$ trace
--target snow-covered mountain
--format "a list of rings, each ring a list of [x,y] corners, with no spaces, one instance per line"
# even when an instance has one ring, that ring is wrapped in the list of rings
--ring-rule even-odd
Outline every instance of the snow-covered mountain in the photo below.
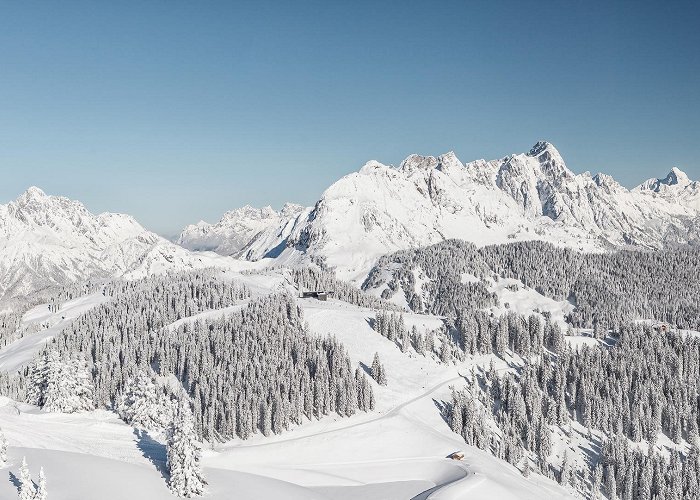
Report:
[[[170,269],[185,269],[213,265],[221,259],[205,254],[194,254],[146,230],[128,215],[110,213],[92,214],[79,202],[63,197],[46,195],[40,188],[31,187],[14,201],[0,206],[0,299],[23,295],[57,285],[62,285],[91,278],[103,278],[119,276],[137,277]]]
[[[685,173],[674,166],[664,179],[649,179],[636,188],[635,191],[655,198],[660,198],[666,201],[688,207],[700,212],[700,181],[691,181]]]
[[[357,172],[345,176],[328,188],[310,212],[302,210],[286,217],[272,211],[244,209],[228,213],[217,225],[189,226],[178,241],[188,248],[202,247],[251,259],[271,256],[284,263],[308,256],[336,269],[340,277],[355,279],[367,271],[378,256],[401,249],[431,244],[450,238],[464,239],[480,245],[537,239],[588,251],[599,251],[622,247],[658,248],[668,244],[697,242],[700,232],[698,182],[691,183],[680,170],[674,168],[666,179],[649,181],[634,190],[628,190],[608,175],[575,174],[568,168],[556,148],[548,142],[538,142],[528,153],[511,155],[497,160],[478,160],[464,164],[451,152],[438,157],[411,155],[396,168],[371,160]]]
[[[197,251],[206,250],[214,251],[220,254],[244,258],[248,260],[257,260],[271,253],[280,242],[285,240],[299,217],[307,214],[311,209],[296,204],[288,203],[278,212],[269,206],[258,209],[247,205],[241,208],[225,213],[221,220],[215,224],[210,224],[203,221],[186,227],[178,238],[177,243],[188,249]]]

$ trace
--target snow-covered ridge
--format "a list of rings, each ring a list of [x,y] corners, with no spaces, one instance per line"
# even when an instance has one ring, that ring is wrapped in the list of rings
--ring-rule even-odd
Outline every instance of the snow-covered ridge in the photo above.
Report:
[[[287,237],[291,228],[298,217],[304,213],[312,210],[296,204],[286,203],[280,211],[276,211],[271,207],[255,208],[248,205],[225,213],[219,222],[210,224],[203,221],[186,227],[179,236],[177,243],[188,249],[198,251],[214,251],[223,255],[241,257],[251,260],[258,260],[270,252],[282,240]]]
[[[685,173],[676,167],[673,167],[666,177],[661,179],[649,179],[633,190],[642,194],[651,196],[656,199],[660,198],[670,203],[689,207],[700,212],[700,181],[691,181]]]
[[[218,224],[190,226],[180,236],[179,243],[189,248],[202,248],[254,260],[269,256],[287,262],[310,257],[336,269],[343,278],[356,279],[361,277],[379,256],[401,249],[432,244],[450,238],[466,239],[479,245],[538,239],[586,251],[603,251],[620,247],[659,248],[669,244],[696,243],[700,234],[700,183],[691,181],[675,167],[666,178],[651,180],[630,191],[607,175],[575,174],[566,165],[557,149],[549,142],[539,141],[525,154],[514,154],[498,160],[478,160],[463,164],[452,151],[438,157],[411,155],[396,168],[371,160],[359,170],[340,179],[326,190],[312,209],[304,209],[286,217],[271,210],[265,218],[250,210],[231,211]]]
[[[140,277],[148,274],[165,272],[170,269],[187,269],[218,265],[234,265],[231,259],[226,260],[214,255],[194,254],[145,229],[129,215],[110,213],[92,214],[79,202],[64,197],[47,195],[38,187],[31,187],[15,200],[0,206],[0,300],[17,297],[54,286],[85,280],[118,277]]]

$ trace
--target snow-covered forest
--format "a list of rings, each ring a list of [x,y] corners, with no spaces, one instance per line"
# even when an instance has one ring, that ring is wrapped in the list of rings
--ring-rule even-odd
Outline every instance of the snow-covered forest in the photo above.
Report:
[[[540,293],[556,300],[569,300],[575,307],[567,319],[574,327],[593,327],[596,322],[611,327],[625,321],[647,319],[668,322],[680,328],[700,330],[700,279],[700,249],[693,247],[669,248],[662,251],[620,251],[604,253],[584,253],[542,242],[534,241],[479,247],[465,241],[450,240],[427,247],[402,251],[380,258],[361,287],[366,291],[383,287],[382,297],[388,299],[401,289],[408,305],[414,311],[453,316],[461,309],[479,309],[495,304],[495,297],[488,289],[489,281],[500,278],[513,278]],[[415,277],[417,268],[428,278],[422,283]],[[473,276],[474,280],[464,280],[465,275]]]
[[[237,436],[244,439],[255,433],[279,433],[304,419],[318,418],[331,412],[350,416],[358,410],[371,410],[374,396],[365,374],[351,365],[342,345],[336,339],[309,336],[305,329],[301,311],[287,294],[273,295],[248,301],[249,293],[244,285],[215,279],[212,273],[187,273],[105,287],[103,292],[113,296],[112,300],[82,316],[59,337],[45,347],[34,364],[16,379],[12,379],[13,397],[22,397],[22,390],[26,390],[26,400],[51,411],[71,412],[98,407],[115,407],[133,387],[134,381],[144,384],[143,373],[155,372],[162,377],[175,376],[192,402],[195,427],[199,438],[223,441]],[[216,311],[238,303],[241,307],[223,314],[181,321],[207,310]]]
[[[429,247],[383,257],[362,285],[365,290],[379,292],[386,300],[403,293],[407,305],[418,312],[443,313],[443,327],[427,332],[408,331],[399,313],[377,311],[374,328],[405,352],[410,349],[446,362],[458,362],[485,355],[494,355],[509,366],[502,375],[492,362],[473,368],[464,387],[454,391],[443,412],[453,431],[461,435],[467,444],[477,446],[518,467],[527,476],[534,470],[592,498],[697,498],[700,473],[698,429],[700,425],[700,336],[682,329],[698,330],[698,291],[700,271],[700,254],[696,248],[675,249],[664,252],[622,252],[603,254],[583,254],[536,242],[479,248],[465,242],[449,241]],[[565,317],[568,327],[552,320],[550,312],[535,311],[528,317],[509,311],[495,316],[493,307],[501,305],[492,285],[494,281],[515,279],[535,293],[559,300],[566,299],[576,306]],[[554,440],[566,442],[584,441],[591,453],[581,456],[552,457]]]
[[[473,375],[465,388],[454,393],[447,413],[452,429],[463,436],[466,442],[487,450],[524,470],[535,469],[592,497],[647,499],[658,498],[697,498],[700,474],[698,428],[700,424],[698,385],[700,381],[700,337],[675,333],[661,335],[651,327],[638,324],[626,325],[593,345],[572,349],[565,341],[558,327],[540,323],[534,316],[528,321],[510,316],[507,328],[494,328],[490,343],[471,343],[480,352],[498,351],[499,331],[507,332],[509,351],[518,355],[519,366],[502,377],[492,366]],[[554,465],[549,461],[552,451],[552,428],[573,435],[572,422],[577,423],[600,454],[587,457],[583,464],[575,465],[566,458]],[[655,447],[660,438],[671,441],[660,447]],[[670,459],[670,468],[664,459]]]
[[[0,372],[0,392],[13,400],[32,404],[46,412],[70,415],[109,409],[141,436],[152,434],[166,448],[164,479],[171,492],[182,497],[200,496],[209,488],[201,456],[206,447],[296,432],[331,416],[343,420],[385,409],[384,397],[406,372],[401,364],[418,362],[446,369],[456,368],[461,375],[432,410],[445,431],[511,465],[523,477],[540,476],[583,498],[676,499],[697,497],[700,412],[700,337],[694,332],[697,282],[689,279],[698,263],[694,248],[640,253],[583,254],[535,242],[483,247],[453,240],[432,246],[393,254],[380,259],[360,288],[336,278],[331,271],[308,266],[237,274],[213,269],[170,273],[141,280],[103,280],[66,287],[44,296],[46,303],[2,315],[3,341],[9,346],[61,324],[71,304],[91,296],[94,304],[62,327],[18,372]],[[337,331],[313,320],[313,330],[305,317],[320,308],[334,316],[345,306],[360,312],[379,345],[356,361],[353,334],[345,325]],[[514,306],[519,292],[555,309],[531,305],[527,315]],[[306,290],[332,292],[328,305],[299,294]],[[38,498],[40,487],[27,478],[26,498]],[[279,283],[261,294],[261,283]]]

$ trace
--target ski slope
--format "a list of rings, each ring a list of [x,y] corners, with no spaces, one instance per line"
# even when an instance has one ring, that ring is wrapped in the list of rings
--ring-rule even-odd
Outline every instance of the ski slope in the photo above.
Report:
[[[34,355],[39,352],[42,346],[80,315],[110,299],[99,293],[95,293],[68,301],[62,305],[56,313],[49,312],[48,304],[40,304],[26,312],[22,319],[21,327],[39,324],[47,326],[36,333],[28,335],[0,349],[0,371],[14,372],[31,361]]]

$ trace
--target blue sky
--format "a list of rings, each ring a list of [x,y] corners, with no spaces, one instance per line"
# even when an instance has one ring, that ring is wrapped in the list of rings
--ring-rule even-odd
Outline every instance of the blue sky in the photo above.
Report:
[[[281,206],[287,200],[311,205],[334,180],[372,159],[395,164],[411,153],[439,154],[453,149],[463,161],[525,151],[540,138],[556,144],[572,171],[605,171],[630,187],[647,178],[663,176],[673,165],[700,179],[700,29],[700,8],[693,2],[411,2],[215,2],[211,1],[83,2],[18,2],[3,3],[0,27],[0,202],[13,199],[30,185],[83,201],[90,210],[128,212],[153,231],[171,236],[189,222],[217,220],[224,211],[244,204]]]

